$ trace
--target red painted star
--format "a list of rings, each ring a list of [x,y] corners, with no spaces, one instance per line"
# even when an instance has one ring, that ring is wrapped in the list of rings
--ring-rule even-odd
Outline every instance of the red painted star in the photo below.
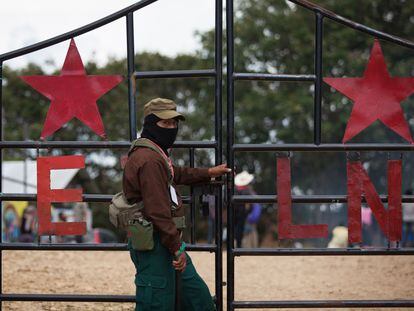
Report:
[[[49,136],[59,129],[73,118],[77,118],[84,123],[96,133],[102,137],[106,137],[103,123],[96,102],[99,98],[113,88],[123,80],[122,76],[117,75],[107,76],[103,76],[86,75],[85,69],[78,51],[74,40],[72,38],[60,76],[22,76],[21,78],[39,92],[52,101],[48,111],[41,135],[41,140]]]
[[[325,82],[355,102],[346,129],[343,141],[345,143],[377,120],[379,120],[385,125],[411,143],[413,143],[413,141],[408,124],[405,119],[400,103],[402,101],[414,92],[414,77],[391,77],[388,71],[381,48],[379,41],[375,41],[367,67],[362,78],[324,78]]]

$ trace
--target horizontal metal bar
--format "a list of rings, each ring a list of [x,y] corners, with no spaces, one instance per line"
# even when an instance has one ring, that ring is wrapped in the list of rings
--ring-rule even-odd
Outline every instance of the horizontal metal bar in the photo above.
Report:
[[[28,250],[33,251],[127,251],[127,244],[123,243],[112,243],[90,244],[85,243],[73,244],[63,244],[58,243],[54,244],[47,244],[43,243],[39,244],[31,243],[0,243],[0,250],[7,250],[24,251]],[[207,252],[216,252],[216,245],[198,245],[186,244],[186,251]]]
[[[37,199],[37,195],[35,194],[29,194],[7,193],[0,193],[0,201],[36,201]],[[113,195],[95,194],[83,194],[82,197],[84,202],[103,202],[107,203],[111,201]],[[189,204],[190,202],[190,197],[186,196],[182,196],[182,200],[184,204]]]
[[[234,301],[232,304],[235,308],[240,309],[269,308],[393,308],[410,307],[414,307],[414,300],[311,300],[307,301]]]
[[[317,79],[315,75],[299,75],[279,74],[275,74],[253,73],[234,73],[233,75],[233,79],[236,80],[259,80],[276,81],[280,81],[307,82],[305,81],[313,82]]]
[[[50,148],[69,149],[79,148],[90,149],[117,149],[128,148],[131,146],[131,142],[127,141],[43,141],[45,142],[37,141],[0,141],[0,148],[11,148],[34,149],[46,149]],[[215,141],[178,141],[174,143],[173,148],[216,148],[217,144]]]
[[[302,151],[325,152],[329,152],[340,151],[344,152],[349,151],[414,151],[414,145],[408,144],[323,144],[319,145],[309,144],[234,144],[232,149],[236,152],[242,152],[255,151],[259,152],[282,151]]]
[[[292,202],[295,203],[347,203],[347,195],[292,195]],[[232,200],[233,203],[268,203],[270,204],[277,203],[278,197],[277,195],[233,195]],[[407,202],[414,203],[414,195],[402,195],[402,202],[406,203]],[[380,198],[382,202],[388,202],[388,195],[381,195]],[[361,196],[361,201],[366,202],[365,196]]]
[[[135,72],[134,75],[136,79],[143,79],[166,78],[192,78],[211,77],[215,77],[216,73],[214,69],[208,69],[206,70],[185,70],[163,71],[155,71],[139,72]]]
[[[30,194],[8,193],[1,193],[0,196],[0,200],[3,201],[36,201],[37,199],[37,195],[35,194]],[[110,202],[113,196],[113,195],[90,194],[89,194],[83,194],[82,197],[84,202]]]
[[[36,149],[59,148],[63,149],[68,148],[88,148],[93,149],[98,148],[121,148],[128,148],[131,146],[131,142],[127,141],[0,141],[0,148],[29,148]]]
[[[350,308],[361,307],[365,308],[372,307],[388,307],[392,308],[403,307],[414,307],[414,300],[326,300],[324,301],[318,300],[308,301],[234,301],[233,306],[239,309],[262,308]],[[135,302],[135,296],[129,295],[97,295],[53,294],[1,294],[0,297],[2,301],[49,301],[72,302],[116,302],[120,303],[131,302]]]
[[[236,248],[232,251],[234,256],[382,256],[386,255],[387,256],[392,255],[396,256],[407,255],[414,255],[414,248],[352,248],[343,249],[337,248],[306,249],[274,248],[258,248],[254,249],[244,248]]]
[[[381,39],[401,45],[409,48],[414,49],[414,42],[380,31],[374,29],[353,21],[349,19],[343,17],[333,12],[311,2],[306,0],[287,0],[307,9],[320,13],[324,16],[334,21],[359,31],[363,32]]]
[[[120,18],[125,16],[129,13],[143,8],[159,0],[142,0],[134,4],[116,12],[96,21],[76,29],[54,37],[13,51],[5,53],[0,55],[0,62],[30,53],[53,45],[83,34],[93,30],[110,23]]]
[[[130,302],[135,302],[135,296],[129,295],[94,295],[56,294],[0,294],[0,301],[45,301],[68,302],[117,302],[121,303]]]

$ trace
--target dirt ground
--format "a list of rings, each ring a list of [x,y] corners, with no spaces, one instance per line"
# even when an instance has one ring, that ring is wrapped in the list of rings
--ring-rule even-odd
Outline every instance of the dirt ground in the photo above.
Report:
[[[235,300],[295,300],[352,299],[414,299],[414,258],[410,256],[337,257],[246,257],[236,258],[235,277],[236,286]],[[20,251],[3,251],[3,293],[117,294],[133,295],[135,290],[133,281],[134,269],[127,252],[60,252],[34,251],[30,252]],[[117,303],[97,303],[15,302],[3,302],[3,310],[133,310],[133,304]],[[192,253],[193,262],[213,293],[214,287],[214,254]],[[226,299],[226,287],[224,287],[224,299]],[[224,269],[226,263],[224,257]]]

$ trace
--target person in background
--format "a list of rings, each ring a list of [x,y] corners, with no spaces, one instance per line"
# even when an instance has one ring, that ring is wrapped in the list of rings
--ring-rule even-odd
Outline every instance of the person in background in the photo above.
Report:
[[[207,240],[208,244],[212,244],[214,242],[215,226],[215,196],[213,195],[207,195],[203,196],[203,201],[208,204],[209,213],[208,218],[208,225]]]
[[[4,236],[3,240],[9,242],[17,242],[19,237],[20,232],[19,231],[19,218],[16,209],[14,205],[8,202],[3,212],[4,222]]]
[[[20,234],[19,241],[25,243],[30,243],[34,241],[35,239],[35,230],[37,221],[36,212],[36,208],[32,205],[28,205],[24,210],[22,217],[20,229]]]
[[[88,213],[88,204],[85,202],[77,202],[74,204],[73,211],[73,217],[75,222],[84,222],[88,223],[87,219]],[[74,237],[77,243],[82,243],[84,242],[84,238],[82,235],[78,235]]]
[[[328,248],[347,248],[348,246],[348,228],[340,224],[333,229],[332,234],[332,238],[328,244]]]
[[[361,214],[362,232],[362,236],[364,244],[367,245],[372,246],[372,237],[373,233],[372,224],[373,223],[372,214],[371,208],[362,206],[361,210]]]
[[[402,246],[405,247],[410,246],[414,246],[414,203],[403,203],[403,229]],[[411,195],[414,193],[410,189],[405,192],[405,195]]]
[[[257,224],[260,218],[261,212],[261,208],[260,204],[254,203],[252,204],[235,204],[235,233],[236,245],[238,248],[243,247],[247,247],[251,248],[258,247],[258,243]],[[239,195],[254,195],[255,193],[250,184],[254,180],[254,176],[246,171],[243,171],[235,176],[235,193]]]
[[[255,248],[259,247],[259,238],[257,230],[257,223],[259,222],[261,214],[262,206],[258,203],[252,203],[251,206],[249,214],[247,216],[244,232],[244,236],[242,242],[242,246],[248,248]],[[256,194],[253,191],[252,194]]]

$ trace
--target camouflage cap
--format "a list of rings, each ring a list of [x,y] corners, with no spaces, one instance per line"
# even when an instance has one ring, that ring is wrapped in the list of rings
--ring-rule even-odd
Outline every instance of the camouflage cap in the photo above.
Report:
[[[185,120],[185,117],[181,114],[176,111],[177,110],[177,106],[174,101],[173,101],[169,99],[159,98],[155,98],[148,102],[144,107],[144,118],[148,115],[153,114],[160,118],[161,119],[168,119],[177,118],[181,120]]]

